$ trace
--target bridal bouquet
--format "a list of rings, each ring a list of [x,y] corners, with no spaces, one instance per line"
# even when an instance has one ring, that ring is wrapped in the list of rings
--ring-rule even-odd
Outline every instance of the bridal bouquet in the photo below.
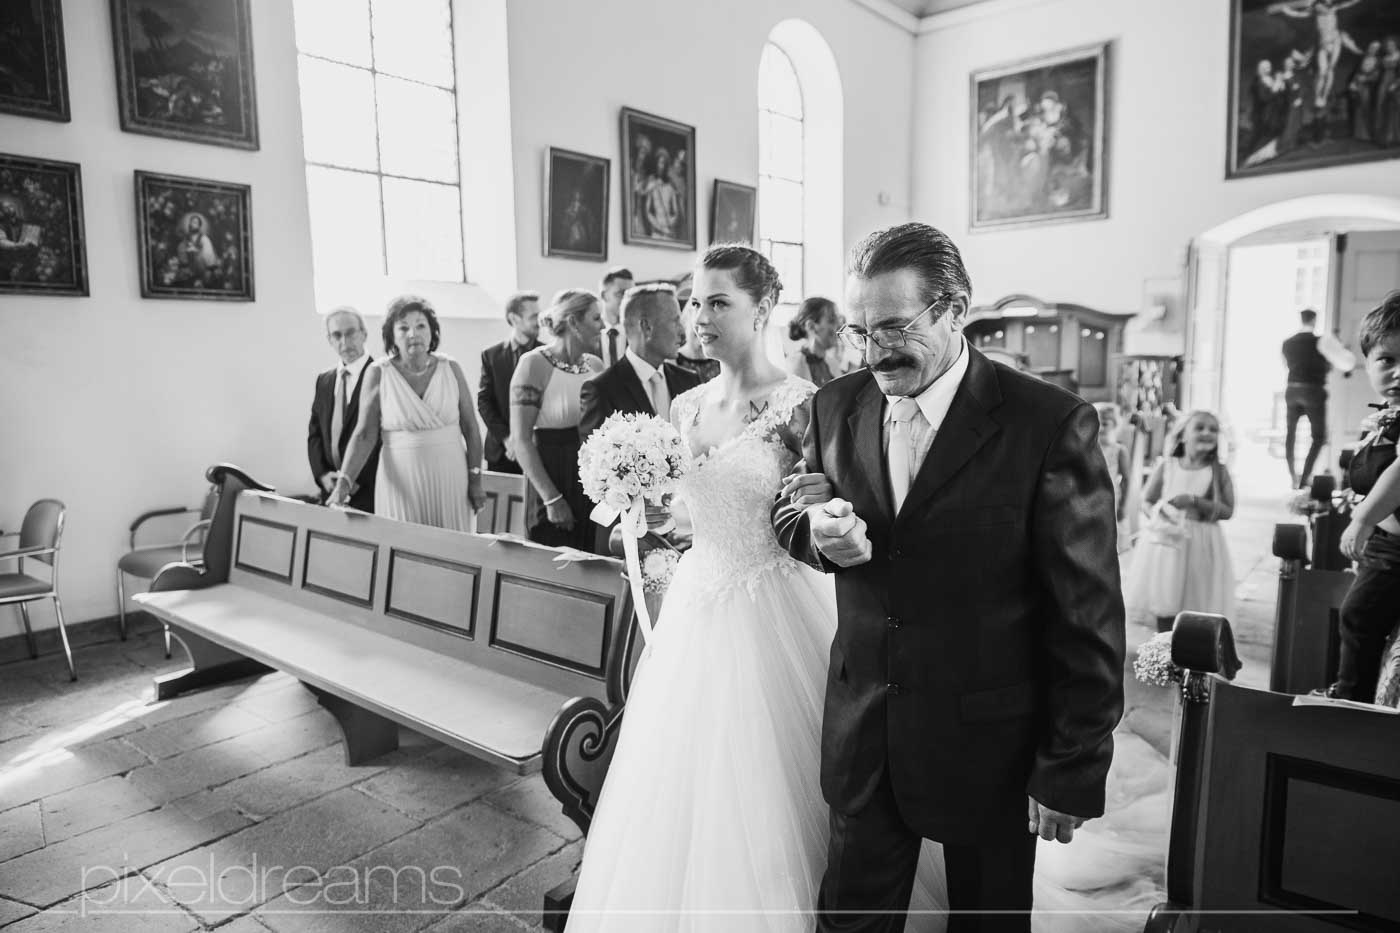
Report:
[[[639,557],[637,540],[647,533],[647,504],[662,506],[690,465],[689,452],[678,432],[669,421],[648,415],[618,413],[611,416],[583,443],[579,455],[580,478],[585,493],[597,504],[589,517],[605,527],[618,520],[623,530],[622,540],[636,607],[644,635],[649,638],[651,624],[642,593],[644,576]]]
[[[1183,670],[1172,661],[1171,652],[1171,632],[1161,632],[1138,647],[1133,667],[1136,678],[1146,684],[1158,686],[1167,686],[1183,680]]]

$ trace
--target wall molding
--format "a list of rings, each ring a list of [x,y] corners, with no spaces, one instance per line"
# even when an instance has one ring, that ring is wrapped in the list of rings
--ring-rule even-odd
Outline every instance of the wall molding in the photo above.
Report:
[[[853,0],[857,5],[861,6],[885,20],[913,35],[917,35],[920,30],[920,19],[889,0]]]
[[[1023,9],[1052,2],[1056,0],[984,0],[980,2],[932,13],[919,19],[916,34],[923,35],[958,27],[989,18],[1000,16]]]

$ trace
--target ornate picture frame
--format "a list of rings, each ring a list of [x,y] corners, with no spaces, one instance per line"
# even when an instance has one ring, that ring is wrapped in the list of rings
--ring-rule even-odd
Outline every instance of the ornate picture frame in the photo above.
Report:
[[[254,301],[251,201],[251,188],[247,185],[158,174],[139,170],[134,173],[138,230],[141,297],[148,298]]]
[[[116,63],[118,103],[121,127],[123,131],[257,151],[259,144],[249,0],[110,0]]]
[[[0,87],[0,112],[61,122],[71,122],[61,0],[5,0],[9,8],[7,28],[0,36],[0,62],[5,62],[6,80]]]
[[[608,220],[611,160],[550,146],[546,152],[544,246],[544,256],[606,261],[608,254]]]
[[[980,70],[971,75],[970,229],[974,231],[1107,218],[1107,199],[1110,42],[1106,41]]]
[[[89,292],[82,200],[81,171],[79,164],[0,153],[0,295],[28,294],[35,295],[87,296]]]
[[[623,242],[688,250],[695,250],[697,244],[695,127],[628,108],[623,108],[621,112]]]

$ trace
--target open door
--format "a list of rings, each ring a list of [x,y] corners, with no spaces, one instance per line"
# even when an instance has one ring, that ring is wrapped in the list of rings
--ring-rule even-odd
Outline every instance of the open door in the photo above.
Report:
[[[1188,253],[1188,297],[1186,311],[1186,351],[1183,393],[1183,412],[1194,409],[1219,410],[1222,381],[1224,342],[1224,318],[1227,289],[1229,249],[1227,245],[1199,238],[1190,245]]]
[[[1341,233],[1334,237],[1331,280],[1334,284],[1334,302],[1329,327],[1342,343],[1358,357],[1358,368],[1349,379],[1334,373],[1329,380],[1329,431],[1331,446],[1330,463],[1335,471],[1336,458],[1343,446],[1359,440],[1359,421],[1373,410],[1367,404],[1377,401],[1364,372],[1359,340],[1359,329],[1362,318],[1391,291],[1400,288],[1400,230]]]

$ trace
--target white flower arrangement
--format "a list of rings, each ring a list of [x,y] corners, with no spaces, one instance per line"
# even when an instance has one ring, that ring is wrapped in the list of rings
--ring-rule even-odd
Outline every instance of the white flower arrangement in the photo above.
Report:
[[[604,518],[595,511],[594,520],[607,525],[619,514],[641,506],[643,501],[660,506],[666,496],[674,492],[677,483],[690,467],[689,452],[678,432],[670,422],[654,416],[618,413],[611,416],[583,443],[579,455],[580,478],[584,491],[594,502],[606,508],[599,511],[616,513]]]
[[[647,593],[664,593],[669,586],[673,577],[680,558],[679,552],[670,547],[663,547],[650,550],[642,562],[643,587]]]
[[[1183,670],[1172,661],[1171,652],[1172,632],[1161,632],[1138,647],[1133,667],[1136,678],[1146,684],[1165,687],[1184,680]]]

